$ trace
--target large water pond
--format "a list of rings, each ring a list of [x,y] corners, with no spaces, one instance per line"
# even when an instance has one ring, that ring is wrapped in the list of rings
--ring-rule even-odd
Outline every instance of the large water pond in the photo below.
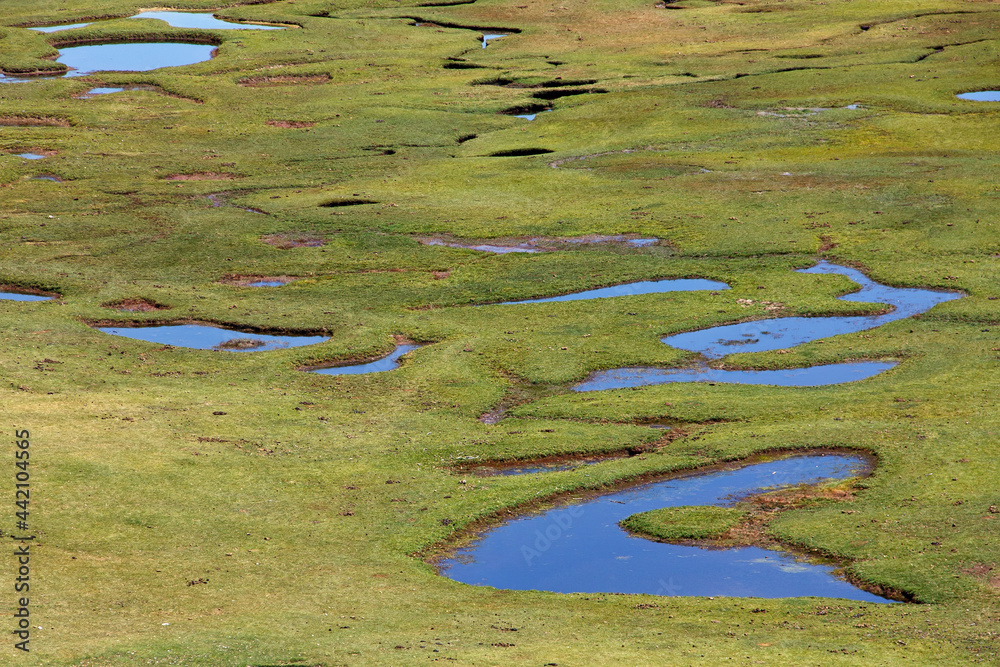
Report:
[[[628,296],[679,291],[724,290],[731,289],[728,285],[721,282],[705,279],[666,279],[653,281],[640,281],[568,294],[552,297],[498,303],[492,305],[506,305],[573,301]]]
[[[206,61],[212,58],[215,46],[207,44],[198,44],[163,42],[142,43],[103,44],[69,47],[59,49],[60,56],[55,60],[72,69],[64,76],[71,77],[82,76],[101,71],[148,71],[161,68],[188,65]]]
[[[894,367],[896,362],[862,361],[858,362],[831,364],[803,368],[776,370],[738,370],[714,369],[704,366],[687,369],[666,369],[651,367],[620,368],[592,373],[584,382],[572,387],[575,392],[585,392],[684,382],[723,383],[796,387],[814,387],[858,381],[874,376]]]
[[[839,455],[801,455],[731,470],[662,480],[563,505],[543,512],[511,520],[493,529],[440,563],[440,574],[467,584],[517,590],[538,590],[565,593],[641,593],[658,595],[763,597],[768,598],[814,596],[882,603],[890,601],[858,588],[838,576],[834,566],[809,562],[786,553],[755,547],[716,549],[663,543],[627,534],[617,523],[633,514],[660,508],[690,505],[728,505],[734,498],[761,489],[848,478],[862,474],[866,463],[858,457]]]
[[[935,305],[963,297],[961,293],[909,288],[896,288],[876,283],[857,270],[821,261],[816,266],[799,271],[805,273],[839,274],[847,277],[861,286],[859,291],[839,297],[843,301],[880,303],[893,306],[893,310],[882,315],[870,316],[795,317],[758,320],[739,324],[721,326],[669,336],[661,339],[665,343],[676,348],[698,352],[709,358],[716,358],[737,352],[753,352],[788,348],[822,338],[872,329],[887,323],[925,312]]]
[[[403,344],[397,346],[393,352],[377,360],[361,364],[335,366],[323,368],[310,368],[306,370],[326,375],[349,375],[382,372],[393,370],[399,366],[399,358],[410,351],[416,349],[421,346],[414,344]]]
[[[324,336],[286,335],[271,335],[245,332],[213,326],[193,324],[139,327],[99,327],[100,331],[113,335],[178,347],[219,350],[238,352],[265,351],[313,344],[329,340]]]

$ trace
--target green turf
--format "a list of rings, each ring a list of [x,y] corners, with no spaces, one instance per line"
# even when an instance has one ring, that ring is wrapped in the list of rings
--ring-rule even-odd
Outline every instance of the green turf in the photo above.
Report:
[[[1000,604],[996,373],[1000,367],[1000,196],[996,104],[959,100],[955,93],[997,88],[999,10],[992,3],[927,0],[679,2],[495,0],[440,6],[408,0],[293,0],[233,6],[178,0],[174,9],[217,9],[219,17],[291,25],[284,31],[196,31],[125,18],[146,7],[121,0],[6,0],[0,13],[0,72],[58,72],[57,47],[105,41],[199,40],[219,45],[214,59],[182,68],[0,83],[0,283],[58,292],[60,300],[37,303],[0,301],[2,421],[8,439],[4,535],[14,534],[14,430],[31,431],[32,652],[13,649],[13,559],[4,556],[0,664],[90,667],[173,664],[210,666],[452,664],[887,665],[995,663]],[[853,500],[812,504],[783,513],[769,526],[774,538],[841,558],[851,577],[913,595],[919,604],[878,605],[814,598],[773,600],[501,591],[451,582],[425,560],[467,527],[558,494],[783,450],[854,448],[878,458]],[[884,284],[963,290],[967,297],[877,329],[780,351],[727,356],[728,367],[785,368],[858,359],[900,360],[888,373],[847,385],[806,389],[695,384],[576,394],[567,385],[606,367],[687,364],[694,356],[658,342],[669,333],[763,317],[877,312],[879,307],[836,300],[853,287],[844,277],[795,273],[821,258],[857,267]],[[104,335],[90,323],[209,321],[252,330],[327,332],[325,344],[262,353],[185,350]],[[648,279],[701,277],[728,282],[733,289],[547,304],[478,306]],[[483,479],[455,469],[460,463],[638,450],[644,453],[563,472]],[[301,372],[300,366],[377,357],[392,350],[398,337],[425,343],[391,373],[332,377]],[[560,248],[545,253],[500,255],[420,243],[435,238],[506,243],[542,237]],[[556,243],[566,237],[620,234],[662,239],[656,246]],[[298,278],[282,288],[251,288],[232,283],[250,275]],[[79,30],[42,34],[25,26],[104,19]],[[113,304],[141,299],[164,309],[124,313]],[[81,100],[94,86],[139,87]],[[532,122],[500,112],[547,108]],[[676,427],[673,440],[645,426],[653,421]],[[499,405],[507,410],[496,425],[478,420]],[[482,33],[511,32],[481,48]]]

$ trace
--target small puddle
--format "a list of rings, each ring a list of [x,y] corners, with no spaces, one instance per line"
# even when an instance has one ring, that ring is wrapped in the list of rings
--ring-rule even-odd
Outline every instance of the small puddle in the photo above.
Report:
[[[44,301],[53,299],[56,297],[50,296],[46,296],[35,294],[12,292],[0,292],[0,299],[4,300],[23,301]]]
[[[101,71],[148,71],[166,67],[184,66],[206,61],[212,58],[216,47],[209,44],[197,44],[173,42],[138,42],[140,43],[106,44],[68,47],[59,49],[60,56],[55,60],[72,69],[64,76],[69,77],[82,76]]]
[[[58,176],[46,174],[39,175],[31,176],[29,180],[40,180],[59,183],[64,181]]]
[[[283,281],[276,280],[272,281],[266,280],[261,280],[247,283],[247,286],[252,287],[276,287],[285,285],[287,283]]]
[[[831,336],[868,330],[896,320],[907,318],[927,311],[937,304],[960,298],[964,294],[924,289],[891,287],[874,282],[857,270],[820,261],[813,268],[798,270],[802,273],[820,273],[844,275],[860,285],[861,290],[837,298],[845,301],[889,304],[895,308],[887,314],[873,316],[793,317],[758,320],[739,324],[726,325],[664,337],[661,342],[676,348],[697,352],[708,358],[718,358],[732,353],[766,351],[791,347]]]
[[[260,25],[256,24],[232,22],[218,19],[210,12],[202,13],[171,11],[147,11],[128,17],[132,19],[155,19],[163,21],[173,27],[195,29],[236,29],[259,30],[284,30],[283,26]]]
[[[624,235],[589,235],[580,237],[564,238],[555,238],[535,237],[519,241],[513,240],[502,243],[482,243],[450,241],[439,238],[417,238],[423,245],[440,246],[475,250],[499,254],[518,253],[532,253],[557,250],[562,246],[571,245],[596,245],[614,243],[622,243],[631,247],[646,247],[654,245],[659,242],[659,238],[635,238]]]
[[[507,34],[483,34],[482,39],[482,47],[484,50],[487,46],[488,41],[508,36]]]
[[[977,101],[996,102],[1000,102],[1000,91],[980,91],[974,92],[964,93],[956,95],[959,99]]]
[[[87,99],[94,96],[118,93],[123,92],[126,88],[106,87],[97,87],[89,90],[82,95],[78,96],[78,99]]]
[[[58,25],[34,27],[30,28],[31,29],[39,32],[48,33],[84,27],[92,24],[88,22],[86,23],[81,23]]]
[[[514,114],[513,116],[517,118],[527,119],[525,120],[531,121],[535,120],[539,113],[549,112],[554,111],[551,109],[545,109],[540,112],[529,113],[521,114]]]
[[[300,369],[326,375],[351,375],[390,371],[399,367],[399,358],[408,352],[422,346],[415,344],[399,344],[392,353],[376,360],[362,364],[352,365],[344,365],[324,367],[309,367]]]
[[[666,279],[654,281],[642,281],[618,285],[551,297],[518,301],[504,302],[489,305],[510,305],[536,303],[559,302],[607,298],[679,291],[720,290],[726,290],[730,289],[726,283],[704,279]]]
[[[681,382],[723,383],[796,387],[812,387],[853,382],[871,377],[897,366],[896,362],[883,362],[866,361],[860,362],[833,364],[785,370],[722,370],[702,366],[692,369],[667,369],[648,367],[620,368],[592,373],[585,381],[573,387],[575,392],[584,392],[637,387]]]
[[[520,244],[507,246],[508,245],[480,244],[476,245],[453,242],[448,242],[437,239],[422,239],[421,244],[433,246],[442,246],[446,247],[468,249],[499,254],[518,253],[536,253],[542,250],[531,246],[530,242],[525,242]]]
[[[160,344],[186,348],[220,350],[237,352],[266,351],[315,344],[329,339],[325,336],[287,335],[271,335],[245,332],[214,326],[192,324],[138,327],[123,326],[113,327],[97,327],[104,333]]]
[[[15,155],[24,159],[33,160],[38,160],[43,159],[47,156],[31,153],[20,153]]]
[[[617,523],[630,515],[665,507],[731,504],[734,496],[744,496],[760,489],[850,478],[864,473],[866,462],[860,457],[841,455],[800,455],[729,470],[665,479],[582,500],[578,499],[543,512],[515,518],[483,533],[471,545],[460,548],[439,563],[439,573],[461,583],[516,590],[537,590],[564,593],[617,593],[677,596],[723,596],[772,598],[814,596],[882,603],[891,601],[863,590],[838,577],[834,566],[806,562],[787,553],[758,547],[710,548],[663,543],[627,534]]]

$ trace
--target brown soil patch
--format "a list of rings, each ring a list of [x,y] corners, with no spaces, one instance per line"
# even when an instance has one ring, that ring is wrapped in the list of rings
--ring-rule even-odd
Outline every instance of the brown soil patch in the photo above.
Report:
[[[288,129],[297,129],[310,128],[315,126],[316,122],[300,121],[276,120],[269,120],[265,123],[270,126]]]
[[[240,177],[235,174],[224,172],[195,172],[188,174],[173,174],[164,177],[164,180],[173,181],[194,181],[217,180],[233,180]]]
[[[38,127],[40,126],[63,127],[70,127],[71,123],[67,120],[62,118],[48,117],[8,116],[0,116],[0,126]]]
[[[321,84],[329,82],[332,78],[327,74],[320,75],[282,75],[272,76],[250,77],[239,80],[238,84],[242,86],[257,87],[284,85],[298,85]]]
[[[169,306],[161,304],[142,298],[127,298],[112,302],[102,305],[106,308],[112,308],[116,310],[130,312],[148,312],[169,309]]]
[[[245,287],[258,282],[278,282],[286,284],[297,279],[297,277],[285,275],[275,276],[238,275],[234,274],[225,276],[217,282],[228,285]]]
[[[261,240],[265,243],[280,249],[288,249],[300,247],[319,247],[324,245],[324,240],[320,237],[313,234],[303,233],[281,233],[262,236]]]

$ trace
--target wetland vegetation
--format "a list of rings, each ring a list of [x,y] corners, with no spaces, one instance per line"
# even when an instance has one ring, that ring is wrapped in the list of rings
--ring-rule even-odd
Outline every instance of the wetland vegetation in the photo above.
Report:
[[[996,664],[1000,618],[1000,461],[997,457],[1000,272],[997,107],[1000,8],[975,0],[722,1],[288,0],[223,4],[184,0],[154,10],[212,15],[209,25],[169,24],[129,0],[7,0],[0,23],[0,282],[8,294],[53,297],[41,302],[0,299],[3,417],[13,464],[15,428],[32,432],[31,653],[4,644],[2,664],[69,667],[425,664],[698,664],[941,665]],[[614,588],[471,585],[439,575],[436,563],[500,527],[679,475],[750,469],[777,456],[869,461],[865,470],[782,480],[726,509],[699,498],[627,509],[612,502],[614,539],[715,557],[746,546],[777,562],[788,552],[820,559],[840,577],[806,597],[756,581],[741,590],[666,559]],[[885,372],[806,387],[691,381],[583,392],[572,389],[595,373],[638,368],[684,373],[702,364],[717,372],[780,373],[860,365]],[[727,287],[519,305],[472,307],[692,277]],[[157,44],[197,48],[199,55],[182,62],[142,63],[131,53],[74,65],[66,54],[144,49]],[[221,337],[202,349],[99,332],[169,332],[173,325],[203,325]],[[414,342],[422,344],[391,371],[322,375],[301,370],[387,364]],[[311,343],[264,349],[256,334],[313,336]],[[899,296],[927,296],[915,310],[874,290],[876,284]],[[13,615],[16,602],[8,579],[0,605]],[[807,327],[777,339],[781,321]],[[834,321],[867,324],[836,330],[814,326]],[[626,559],[596,569],[610,577]],[[15,531],[12,502],[3,537]]]

